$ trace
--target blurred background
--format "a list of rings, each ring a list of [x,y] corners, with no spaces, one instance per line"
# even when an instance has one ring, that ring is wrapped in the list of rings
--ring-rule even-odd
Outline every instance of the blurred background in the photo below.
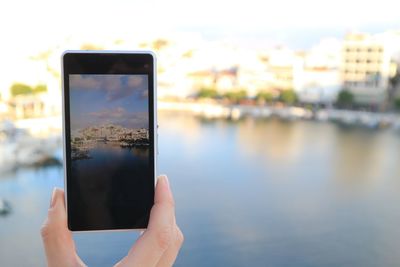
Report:
[[[177,220],[187,238],[175,266],[400,266],[400,21],[394,1],[287,1],[210,1],[83,1],[3,1],[0,10],[1,39],[0,80],[0,266],[43,266],[45,262],[39,231],[47,211],[53,186],[63,187],[61,135],[61,104],[60,55],[66,49],[103,49],[154,50],[158,57],[158,99],[160,135],[159,173],[169,174],[177,205]],[[78,252],[89,266],[110,266],[126,253],[138,234],[125,233],[74,234]]]

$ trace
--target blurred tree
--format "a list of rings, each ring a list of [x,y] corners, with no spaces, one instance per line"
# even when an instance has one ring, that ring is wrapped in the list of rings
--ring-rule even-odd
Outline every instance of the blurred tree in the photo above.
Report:
[[[314,110],[313,109],[313,105],[311,104],[305,104],[304,108],[310,111]]]
[[[145,42],[141,42],[139,45],[140,48],[148,48],[149,46],[149,44]]]
[[[200,90],[197,95],[200,98],[214,98],[218,97],[218,93],[216,89],[212,88],[204,88],[200,89]]]
[[[286,104],[289,105],[293,105],[297,100],[297,95],[294,91],[294,90],[289,89],[287,90],[283,90],[280,95],[280,100]]]
[[[164,39],[158,39],[154,41],[153,40],[152,46],[154,50],[158,51],[162,49],[168,45],[168,41]]]
[[[340,107],[347,108],[351,108],[354,102],[354,95],[349,91],[345,89],[344,89],[340,91],[337,97],[337,99],[336,104]]]
[[[389,82],[389,83],[392,87],[396,87],[400,82],[400,67],[399,67],[396,72],[394,76],[390,77]]]
[[[395,96],[398,95],[398,94],[400,90],[400,65],[399,63],[395,74],[395,75],[389,79],[389,85],[390,85],[388,89],[388,98],[387,100],[389,104],[393,104],[394,108],[398,110],[400,110],[400,98],[396,98]]]
[[[33,92],[33,88],[28,85],[20,83],[16,83],[12,85],[10,89],[12,97],[13,96],[28,94],[32,94]]]
[[[266,103],[270,103],[272,102],[274,98],[272,93],[267,91],[261,91],[257,93],[256,97],[257,101]]]
[[[242,100],[246,99],[247,97],[247,91],[242,89],[242,90],[228,92],[224,94],[224,97],[230,101],[234,103],[238,103]]]
[[[80,48],[82,50],[102,50],[104,49],[100,46],[94,44],[86,43],[87,44],[82,44]]]
[[[398,110],[400,110],[400,98],[396,98],[394,101],[395,108]]]
[[[121,45],[125,43],[125,41],[121,39],[116,39],[115,41],[114,39],[114,44],[117,45]]]
[[[189,50],[183,53],[182,56],[184,58],[192,58],[194,50],[193,52],[192,48],[191,50]]]
[[[46,69],[52,76],[56,78],[60,78],[60,72],[58,68],[51,67],[50,60],[49,60],[53,54],[57,52],[54,51],[58,49],[56,48],[51,48],[47,50],[40,52],[37,54],[30,57],[30,59],[36,61],[44,63],[46,67]]]
[[[47,86],[44,84],[40,84],[36,86],[32,89],[32,92],[35,93],[47,92]]]

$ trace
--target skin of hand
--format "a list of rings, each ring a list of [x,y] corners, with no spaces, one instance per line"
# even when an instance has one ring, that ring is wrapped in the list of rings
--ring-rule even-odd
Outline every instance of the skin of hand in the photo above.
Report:
[[[181,247],[184,239],[183,235],[176,223],[175,216],[175,205],[167,177],[163,175],[158,177],[155,193],[155,200],[151,212],[148,227],[131,248],[126,256],[118,262],[115,266],[120,267],[165,267],[173,265]],[[72,235],[67,226],[67,219],[64,196],[64,190],[55,188],[53,191],[48,216],[41,229],[41,234],[44,246],[48,266],[51,267],[55,266],[59,267],[86,266],[77,254],[75,248],[75,244]]]

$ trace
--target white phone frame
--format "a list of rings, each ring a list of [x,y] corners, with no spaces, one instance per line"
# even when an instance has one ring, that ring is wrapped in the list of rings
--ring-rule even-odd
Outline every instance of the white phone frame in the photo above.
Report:
[[[156,186],[157,178],[157,156],[159,151],[158,147],[158,143],[157,100],[157,69],[156,64],[157,62],[155,53],[151,51],[147,50],[67,50],[62,53],[61,58],[61,72],[62,94],[62,132],[63,154],[64,185],[65,190],[65,201],[66,213],[68,217],[68,206],[67,173],[66,162],[67,160],[66,149],[65,108],[65,92],[64,83],[65,85],[64,76],[64,55],[73,53],[82,54],[99,54],[97,53],[106,54],[150,54],[153,59],[153,111],[154,117],[152,126],[154,135],[153,141],[154,151],[153,149],[154,167],[154,186]],[[143,231],[147,228],[138,228],[136,229],[121,229],[99,230],[94,230],[72,231],[73,233],[92,232],[94,233],[99,232],[106,232],[139,231]]]

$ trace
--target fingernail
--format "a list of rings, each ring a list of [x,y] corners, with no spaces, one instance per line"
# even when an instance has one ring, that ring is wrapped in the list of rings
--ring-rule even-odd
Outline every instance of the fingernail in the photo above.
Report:
[[[170,191],[170,186],[168,177],[165,175],[164,174],[164,178],[168,188]]]
[[[54,207],[56,200],[56,194],[57,188],[54,188],[52,194],[50,205],[50,208]]]
[[[160,175],[159,178],[164,180],[164,181],[166,184],[168,189],[170,189],[169,181],[167,175]]]

